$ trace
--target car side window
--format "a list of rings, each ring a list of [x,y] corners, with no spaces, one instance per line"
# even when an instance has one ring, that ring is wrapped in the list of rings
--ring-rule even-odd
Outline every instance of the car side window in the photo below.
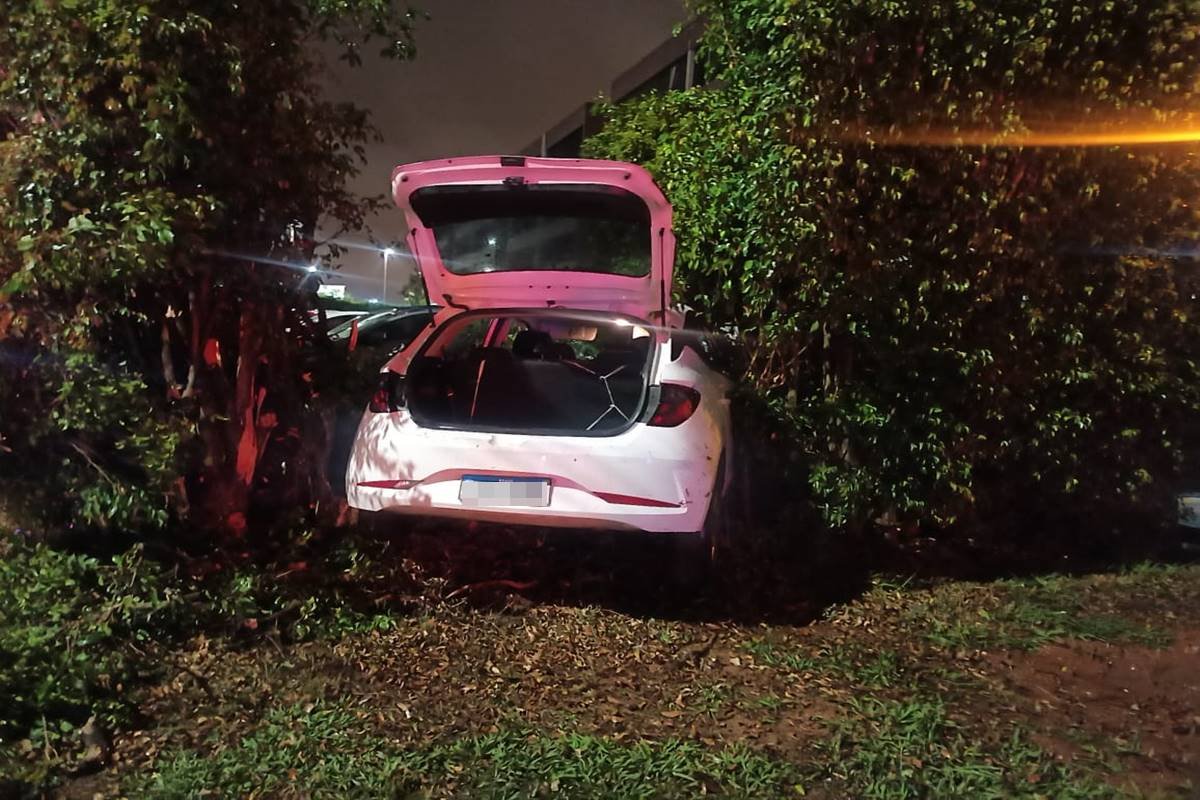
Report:
[[[441,355],[447,360],[460,358],[468,354],[472,349],[482,347],[493,320],[489,317],[480,317],[468,321],[459,328],[444,345]]]
[[[512,319],[508,321],[507,331],[500,346],[511,351],[515,341],[520,333],[530,330],[530,326],[522,320]]]

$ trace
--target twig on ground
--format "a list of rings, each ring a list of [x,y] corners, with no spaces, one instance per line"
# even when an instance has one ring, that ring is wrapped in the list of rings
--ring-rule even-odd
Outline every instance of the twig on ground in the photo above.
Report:
[[[194,678],[202,690],[212,703],[218,703],[219,700],[206,676],[172,656],[168,656],[173,665],[181,672],[187,673]]]
[[[256,618],[256,627],[262,627],[277,622],[282,618],[294,612],[299,611],[302,606],[301,601],[293,601],[288,603],[278,610],[268,615],[262,617]]]
[[[538,581],[531,581],[521,582],[508,579],[495,579],[465,585],[456,589],[445,596],[447,600],[452,599],[461,595],[481,589],[503,587],[518,592],[526,591],[536,585]]]

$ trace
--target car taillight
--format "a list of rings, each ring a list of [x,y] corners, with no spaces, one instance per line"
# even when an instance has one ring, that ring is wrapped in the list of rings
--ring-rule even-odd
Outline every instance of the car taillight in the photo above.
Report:
[[[691,388],[676,384],[664,383],[661,387],[659,404],[648,424],[652,426],[665,427],[674,427],[687,420],[699,406],[700,398],[700,393]]]
[[[377,387],[369,402],[369,410],[374,413],[387,413],[397,411],[405,405],[404,384],[404,376],[389,371],[382,374]]]

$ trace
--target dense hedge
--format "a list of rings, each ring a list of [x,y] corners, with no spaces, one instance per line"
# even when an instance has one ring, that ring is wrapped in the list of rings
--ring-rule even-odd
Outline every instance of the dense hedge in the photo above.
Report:
[[[709,20],[702,45],[717,87],[650,96],[609,109],[607,126],[586,145],[592,154],[644,162],[662,183],[678,213],[680,297],[715,325],[735,325],[749,347],[748,385],[805,455],[796,474],[830,524],[854,526],[888,512],[909,523],[1074,521],[1109,530],[1143,514],[1165,520],[1173,492],[1196,460],[1195,422],[1200,403],[1200,331],[1195,284],[1200,161],[1196,141],[1157,142],[1200,127],[1199,3],[1191,1],[1076,3],[1053,0],[868,0],[853,4],[821,0],[695,0],[693,9]]]
[[[191,610],[184,601],[178,582],[135,549],[110,560],[52,550],[0,529],[0,698],[0,773],[26,771],[28,759],[18,759],[12,744],[28,736],[37,753],[63,750],[62,756],[74,755],[78,729],[93,715],[106,727],[128,720],[133,708],[124,692],[145,673],[160,669],[163,650],[188,623]]]
[[[314,299],[309,264],[327,253],[310,237],[317,223],[356,229],[381,199],[357,197],[345,185],[363,161],[363,145],[374,134],[362,109],[325,99],[321,87],[323,40],[335,40],[352,62],[367,42],[393,57],[411,55],[414,12],[388,0],[267,0],[243,5],[192,0],[161,5],[95,0],[62,3],[10,0],[0,30],[0,489],[1,494],[38,493],[49,523],[121,530],[163,528],[182,518],[234,536],[246,532],[256,511],[267,520],[309,505],[331,507],[322,461],[330,403],[347,378],[306,312]]]

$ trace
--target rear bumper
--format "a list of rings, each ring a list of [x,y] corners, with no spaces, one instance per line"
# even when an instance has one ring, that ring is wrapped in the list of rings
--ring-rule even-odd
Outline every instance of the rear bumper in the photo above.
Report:
[[[703,526],[720,456],[721,438],[717,422],[700,412],[676,428],[654,428],[639,424],[612,438],[502,434],[420,428],[404,410],[388,414],[364,414],[347,473],[347,499],[353,508],[516,524],[668,532],[699,531]],[[552,483],[548,507],[463,505],[458,496],[463,474],[507,475],[546,478]]]

